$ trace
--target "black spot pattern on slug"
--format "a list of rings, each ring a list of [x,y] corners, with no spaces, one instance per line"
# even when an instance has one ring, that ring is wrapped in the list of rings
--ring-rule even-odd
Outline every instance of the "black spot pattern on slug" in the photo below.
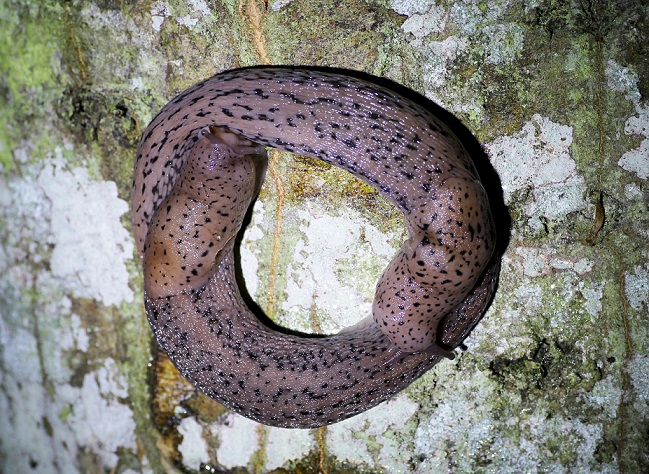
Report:
[[[236,70],[214,76],[180,94],[159,113],[146,130],[137,157],[132,198],[134,231],[144,265],[147,315],[160,345],[188,379],[204,392],[239,413],[266,424],[290,427],[312,427],[330,424],[365,410],[397,393],[434,364],[445,351],[438,346],[456,347],[480,318],[493,293],[499,266],[499,258],[493,258],[495,235],[487,199],[471,160],[457,138],[434,116],[415,103],[371,83],[338,74],[295,69],[269,68]],[[277,333],[262,326],[242,301],[233,274],[232,246],[246,210],[260,186],[257,161],[265,159],[259,144],[316,157],[349,171],[379,190],[404,213],[409,237],[377,283],[372,322],[334,337],[307,339]],[[199,139],[198,131],[209,126],[213,134]]]

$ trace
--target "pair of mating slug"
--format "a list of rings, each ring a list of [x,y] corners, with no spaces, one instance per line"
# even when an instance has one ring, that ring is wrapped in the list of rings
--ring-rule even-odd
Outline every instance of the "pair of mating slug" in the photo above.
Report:
[[[406,387],[458,345],[481,318],[495,290],[500,260],[494,252],[496,236],[488,199],[470,157],[456,136],[432,113],[407,98],[367,80],[327,71],[270,67],[234,70],[216,75],[182,93],[166,105],[146,129],[137,154],[132,198],[134,233],[143,262],[146,312],[159,344],[187,379],[209,396],[242,415],[265,424],[283,427],[310,428],[334,423],[371,408]],[[275,331],[263,325],[244,303],[235,279],[234,242],[246,213],[262,183],[266,165],[266,146],[317,158],[340,167],[369,183],[403,212],[409,237],[377,283],[372,316],[361,324],[327,337],[302,337]]]

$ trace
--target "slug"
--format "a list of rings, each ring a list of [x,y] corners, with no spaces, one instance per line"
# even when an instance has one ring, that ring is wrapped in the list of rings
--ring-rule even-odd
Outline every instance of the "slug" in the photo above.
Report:
[[[270,67],[241,69],[218,74],[181,93],[162,109],[145,131],[136,158],[132,199],[134,234],[143,265],[146,314],[160,346],[187,379],[207,395],[240,414],[267,425],[292,428],[312,428],[334,423],[369,409],[402,390],[460,344],[483,315],[495,291],[501,258],[495,251],[496,232],[487,197],[471,159],[461,142],[438,117],[408,98],[363,78],[322,70]],[[280,332],[263,325],[244,303],[237,285],[233,248],[245,214],[262,184],[266,165],[265,146],[309,156],[342,167],[371,185],[403,212],[408,238],[377,283],[371,318],[329,337],[306,337]]]

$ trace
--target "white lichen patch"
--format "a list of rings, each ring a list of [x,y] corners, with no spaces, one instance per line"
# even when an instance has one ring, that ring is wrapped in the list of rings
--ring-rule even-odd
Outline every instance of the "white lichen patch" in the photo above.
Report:
[[[499,420],[495,419],[490,405],[484,401],[489,400],[497,389],[493,382],[482,373],[466,374],[459,375],[451,363],[448,368],[440,367],[440,379],[445,381],[444,385],[437,387],[436,399],[440,401],[431,416],[421,421],[414,436],[414,454],[426,460],[419,468],[419,472],[451,472],[470,472],[475,456],[489,447],[498,435],[497,427]]]
[[[396,236],[386,235],[357,211],[346,207],[338,210],[337,215],[330,214],[322,204],[311,202],[297,211],[285,210],[286,214],[295,218],[293,224],[288,217],[286,226],[295,227],[300,236],[293,248],[293,258],[286,270],[286,289],[287,299],[282,303],[280,321],[294,329],[310,332],[313,313],[315,307],[320,326],[325,333],[334,333],[357,322],[371,313],[375,285],[383,270],[397,250],[388,243]]]
[[[182,462],[187,468],[199,472],[201,463],[207,463],[209,459],[207,443],[203,437],[203,431],[202,426],[193,418],[189,417],[182,420],[177,429],[178,433],[182,436],[182,440],[178,447],[178,450],[182,456]]]
[[[109,471],[117,467],[118,452],[136,451],[134,414],[125,401],[129,396],[126,379],[113,359],[108,358],[102,363],[86,360],[92,338],[83,315],[75,313],[71,296],[91,298],[108,305],[133,299],[124,262],[132,257],[132,240],[120,223],[120,217],[127,209],[126,203],[118,198],[114,183],[92,181],[85,170],[67,168],[65,159],[75,151],[71,146],[56,147],[41,165],[32,164],[33,145],[25,143],[13,151],[21,166],[20,175],[0,184],[0,222],[4,249],[0,254],[0,314],[0,364],[3,368],[0,404],[3,420],[0,424],[0,458],[12,467],[12,472],[79,472],[82,457],[96,459],[97,469]]]
[[[271,9],[276,12],[281,10],[284,7],[288,5],[294,1],[292,0],[274,0],[271,5]]]
[[[595,465],[594,455],[603,433],[602,423],[590,424],[554,412],[550,418],[543,405],[529,407],[515,391],[500,392],[499,384],[489,377],[487,372],[470,372],[440,374],[440,379],[446,380],[446,384],[438,387],[437,398],[439,402],[431,416],[420,423],[414,438],[416,457],[423,460],[414,472],[473,472],[476,465],[488,460],[490,472],[507,473],[534,472],[591,472],[591,466]],[[603,386],[593,397],[584,397],[584,403],[590,403],[600,411],[600,405],[609,402],[615,403],[615,395],[619,396],[619,391],[607,392],[608,387]],[[491,400],[497,400],[499,408],[494,410]]]
[[[626,99],[637,105],[641,98],[641,94],[638,88],[638,73],[630,68],[624,67],[615,61],[611,59],[607,63],[605,73],[607,80],[607,85],[611,90],[622,93],[624,94]]]
[[[204,0],[189,0],[186,5],[184,9],[190,9],[190,13],[184,15],[180,15],[175,19],[178,23],[189,28],[191,28],[195,26],[199,23],[200,19],[210,14],[210,10],[208,6]]]
[[[626,152],[622,156],[617,164],[627,171],[634,173],[640,178],[645,180],[649,178],[649,106],[644,107],[637,104],[636,109],[637,115],[631,117],[626,121],[624,131],[628,135],[639,135],[644,136],[638,148]]]
[[[547,274],[549,270],[547,249],[518,247],[514,250],[521,258],[523,274],[529,277],[536,277]]]
[[[75,297],[96,299],[106,305],[118,305],[124,301],[132,301],[133,293],[128,284],[129,276],[126,267],[126,261],[132,258],[133,248],[132,238],[121,224],[120,218],[128,209],[128,204],[117,196],[117,189],[114,182],[91,181],[85,168],[66,169],[64,161],[55,159],[47,161],[37,181],[50,203],[50,235],[47,240],[53,247],[50,262],[52,273],[64,287]]]
[[[393,10],[402,15],[412,16],[418,14],[423,14],[429,11],[435,6],[437,0],[390,0],[390,4]]]
[[[165,19],[171,16],[171,8],[168,2],[162,0],[158,0],[152,4],[150,10],[151,21],[151,25],[154,31],[160,32],[163,22],[164,24]]]
[[[628,367],[628,371],[631,378],[635,394],[634,407],[646,420],[649,416],[649,356],[645,355],[636,355],[631,358]]]
[[[503,189],[507,202],[514,192],[529,187],[539,188],[569,182],[581,181],[579,177],[575,176],[576,163],[570,156],[570,147],[572,143],[572,128],[559,124],[539,115],[535,114],[523,127],[521,131],[511,137],[502,137],[489,144],[491,160],[502,181]]]
[[[1,379],[2,387],[0,394],[0,412],[3,418],[0,424],[0,457],[4,466],[11,466],[13,472],[42,472],[46,473],[63,472],[77,472],[73,456],[77,451],[67,426],[62,434],[57,418],[53,418],[50,411],[51,401],[40,383],[28,380],[22,375],[17,377],[4,372]],[[43,425],[45,421],[57,429],[55,437],[50,437]],[[54,469],[55,462],[58,470]],[[32,348],[36,350],[35,343]],[[69,442],[71,446],[65,446]]]
[[[60,387],[58,394],[64,406],[64,410],[70,414],[66,416],[66,424],[75,440],[70,445],[81,448],[85,448],[99,456],[104,466],[115,467],[119,459],[117,453],[119,449],[136,449],[135,434],[135,424],[132,411],[129,406],[121,402],[128,396],[126,379],[114,361],[109,358],[104,363],[96,372],[85,374],[81,388],[75,388],[69,385]]]
[[[528,282],[528,278],[524,278],[525,284],[521,284],[521,270],[518,258],[507,254],[503,255],[500,283],[500,288],[491,307],[464,342],[469,353],[478,353],[483,350],[491,357],[508,353],[508,357],[523,357],[533,341],[525,326],[521,323],[527,316],[527,309],[517,302],[521,301],[538,302],[542,297],[541,288]],[[511,295],[507,300],[499,298],[503,295]]]
[[[189,0],[188,3],[192,8],[194,13],[202,16],[207,15],[211,13],[210,7],[208,5],[205,0]]]
[[[409,399],[405,394],[401,394],[361,414],[336,424],[329,427],[327,433],[327,445],[332,454],[342,461],[359,462],[365,463],[377,469],[382,469],[388,472],[407,472],[410,447],[407,443],[401,443],[399,433],[407,428],[408,422],[418,409],[418,404]]]
[[[261,226],[261,222],[265,214],[265,207],[263,201],[257,200],[254,205],[250,224],[246,227],[244,235],[242,239],[240,248],[241,266],[247,292],[254,298],[261,297],[257,293],[259,289],[259,279],[258,275],[259,261],[261,251],[256,244],[267,236],[264,230]]]
[[[491,467],[501,473],[538,472],[553,472],[557,473],[580,472],[592,472],[592,467],[597,465],[600,472],[613,472],[614,464],[602,465],[594,457],[603,432],[602,424],[587,424],[578,419],[570,419],[562,415],[549,416],[543,408],[539,408],[519,421],[518,429],[520,438],[514,443],[505,437],[499,437],[491,447],[495,455]]]
[[[492,163],[501,178],[505,201],[511,204],[514,193],[528,189],[532,192],[533,199],[525,205],[524,210],[530,218],[529,223],[532,228],[538,231],[542,226],[541,216],[553,220],[562,220],[567,214],[586,208],[584,178],[577,173],[575,161],[570,157],[570,147],[572,143],[572,127],[561,125],[539,115],[535,114],[530,121],[525,124],[522,130],[513,136],[499,138],[488,145]]]
[[[604,288],[607,282],[593,278],[589,273],[593,263],[583,258],[568,257],[549,247],[531,248],[519,247],[504,256],[499,291],[491,308],[465,342],[470,353],[478,354],[483,351],[490,357],[503,354],[508,358],[529,357],[530,351],[536,347],[540,337],[556,338],[563,341],[571,341],[585,353],[584,357],[599,356],[601,342],[596,343],[601,333],[587,330],[594,324],[598,324],[602,315]]]
[[[1,275],[8,284],[14,284],[26,287],[34,285],[34,277],[23,268],[27,262],[41,263],[47,257],[48,249],[44,244],[48,239],[50,230],[47,201],[41,189],[36,182],[32,168],[25,167],[22,178],[9,181],[0,186],[0,215],[6,223],[2,228],[4,241],[0,255],[2,267],[13,274],[9,275],[5,273]],[[20,149],[14,155],[21,155],[27,151]]]
[[[631,272],[625,272],[625,286],[624,291],[631,307],[637,311],[647,311],[649,308],[649,266],[645,268],[638,266]]]
[[[133,412],[122,400],[128,398],[126,382],[115,362],[110,358],[95,371],[86,373],[81,380],[71,381],[75,374],[82,375],[88,368],[84,353],[89,349],[91,340],[82,317],[73,312],[73,304],[66,292],[74,293],[55,274],[51,259],[58,243],[57,232],[62,224],[78,225],[82,218],[70,211],[69,200],[87,196],[91,206],[81,211],[101,212],[103,217],[115,217],[117,227],[125,205],[117,199],[115,188],[91,182],[84,172],[80,180],[73,172],[64,169],[61,149],[56,148],[57,157],[47,161],[43,169],[24,164],[20,177],[0,186],[0,221],[10,224],[1,227],[5,248],[0,254],[0,299],[2,303],[0,325],[0,364],[3,368],[0,410],[4,415],[0,428],[0,457],[16,472],[78,472],[79,451],[97,457],[99,470],[112,470],[118,462],[117,451],[135,449]],[[106,205],[116,204],[121,211],[113,214],[92,204],[104,198]],[[115,239],[115,232],[126,240],[124,229],[115,230],[110,224],[104,229],[108,239]],[[97,251],[107,251],[111,248],[99,245]],[[97,226],[96,219],[90,218],[87,224]],[[71,206],[79,211],[83,201]],[[76,252],[68,252],[69,258],[77,258]],[[122,292],[123,298],[130,297],[130,292]],[[98,260],[111,258],[103,255]]]
[[[600,409],[607,419],[612,420],[616,418],[622,394],[621,390],[618,383],[612,375],[609,375],[596,383],[591,391],[583,395],[584,403]]]
[[[230,414],[225,422],[212,426],[212,434],[218,438],[219,442],[219,446],[216,453],[218,463],[229,469],[247,466],[254,453],[258,450],[259,444],[259,424],[242,416],[234,414]]]
[[[59,345],[64,349],[74,349],[85,353],[89,347],[89,337],[87,331],[82,326],[81,318],[75,314],[71,314],[70,319],[70,325],[67,331],[63,332],[63,338],[59,340]],[[66,298],[65,300],[70,301]]]
[[[450,65],[468,46],[468,39],[456,36],[450,36],[445,39],[427,44],[423,52],[427,57],[426,64],[423,66],[426,74],[426,82],[430,90],[425,94],[441,106],[446,106],[443,98],[435,94],[434,89],[443,86],[447,80],[446,77],[449,72]],[[463,105],[462,110],[467,110]]]
[[[314,448],[315,444],[312,434],[310,430],[274,428],[268,428],[267,438],[268,440],[265,447],[265,452],[266,460],[265,467],[270,470],[282,467],[286,463],[292,460],[297,460],[305,456]]]
[[[432,33],[441,33],[445,27],[447,12],[441,7],[433,5],[423,14],[417,13],[412,14],[402,25],[401,28],[405,33],[411,33],[418,41]]]
[[[524,357],[534,340],[525,327],[519,323],[525,318],[524,311],[518,308],[499,308],[497,312],[492,309],[485,314],[480,323],[471,333],[464,343],[469,353],[480,354],[482,350],[491,357],[505,354],[509,357]]]
[[[586,258],[578,259],[571,268],[575,270],[578,274],[582,275],[591,271],[592,271],[594,265],[592,261]]]
[[[624,192],[625,198],[631,201],[639,201],[644,198],[642,190],[638,184],[634,183],[627,183],[624,187]]]
[[[149,12],[151,19],[151,26],[156,32],[160,32],[165,19],[172,18],[179,24],[190,29],[195,27],[203,17],[211,14],[211,10],[205,0],[188,0],[187,2],[172,6],[168,1],[158,0],[151,5]]]
[[[487,63],[498,65],[509,63],[516,59],[523,49],[524,43],[523,29],[518,25],[511,23],[499,25],[493,24],[483,27],[481,32],[488,40],[486,48],[487,54],[486,59]]]
[[[579,292],[583,295],[584,298],[583,307],[591,317],[592,323],[596,322],[601,315],[602,307],[603,289],[604,291],[605,282],[601,282],[598,284],[593,284],[589,285],[582,280],[578,285]]]
[[[132,410],[120,400],[128,396],[125,379],[112,359],[107,359],[102,367],[85,375],[80,387],[52,382],[48,385],[41,377],[42,372],[38,368],[32,379],[24,373],[14,375],[8,371],[3,373],[0,395],[0,410],[3,414],[3,421],[0,425],[0,439],[4,440],[0,448],[0,454],[6,466],[12,466],[12,472],[37,472],[41,473],[78,472],[79,468],[77,464],[81,450],[96,457],[98,461],[97,469],[109,471],[116,468],[118,460],[118,451],[136,450],[135,435],[135,424]],[[24,356],[23,371],[35,369],[29,364],[38,360],[33,354],[37,352],[37,343],[35,338],[25,334],[13,339],[22,345],[13,349]]]
[[[24,380],[25,382],[37,384],[41,381],[41,377],[37,343],[33,333],[26,328],[12,328],[5,322],[4,317],[0,319],[0,340],[1,344],[0,351],[3,369],[3,374],[15,377],[19,380]]]
[[[80,364],[85,364],[86,351],[90,348],[92,328],[88,329],[86,318],[72,312],[72,301],[65,293],[58,280],[51,272],[41,270],[36,279],[37,295],[34,300],[35,309],[33,316],[38,322],[38,334],[40,349],[40,354],[17,351],[18,357],[34,358],[33,363],[40,363],[43,371],[49,381],[58,384],[64,384],[68,383]],[[30,320],[11,318],[10,323],[12,328],[18,330],[25,328],[32,330]],[[27,271],[19,267],[13,267],[11,271]]]
[[[41,332],[41,348],[43,355],[41,363],[46,371],[49,380],[62,384],[68,383],[73,375],[76,367],[85,356],[85,352],[89,349],[90,339],[89,330],[84,327],[82,318],[78,315],[70,312],[68,307],[59,311],[51,312],[45,309],[40,312],[39,317],[47,318],[54,314],[58,315],[58,318],[40,324]],[[47,298],[48,292],[42,288],[43,297]],[[68,298],[62,297],[61,302],[69,302]],[[50,284],[56,284],[54,278]]]
[[[524,247],[520,246],[513,249],[513,252],[522,259],[521,264],[521,269],[524,275],[531,278],[547,275],[554,270],[564,271],[571,270],[581,275],[589,273],[593,268],[593,262],[586,258],[577,258],[561,254],[554,244],[550,244],[538,247]]]

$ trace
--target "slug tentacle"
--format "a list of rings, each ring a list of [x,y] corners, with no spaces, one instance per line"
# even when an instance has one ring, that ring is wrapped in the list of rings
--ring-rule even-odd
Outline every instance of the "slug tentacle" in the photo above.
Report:
[[[288,427],[316,427],[336,422],[370,408],[403,389],[443,357],[453,358],[452,352],[482,316],[494,292],[501,258],[494,254],[496,236],[488,201],[471,160],[458,138],[434,115],[409,99],[367,81],[330,72],[282,68],[254,68],[221,73],[185,91],[166,105],[145,131],[137,156],[132,197],[134,234],[144,264],[146,312],[159,344],[183,374],[202,391],[239,413],[266,424]],[[307,338],[277,332],[262,325],[244,303],[234,276],[233,245],[248,207],[260,189],[266,166],[265,146],[316,157],[347,170],[375,187],[404,213],[409,237],[378,281],[372,318],[331,337]]]

